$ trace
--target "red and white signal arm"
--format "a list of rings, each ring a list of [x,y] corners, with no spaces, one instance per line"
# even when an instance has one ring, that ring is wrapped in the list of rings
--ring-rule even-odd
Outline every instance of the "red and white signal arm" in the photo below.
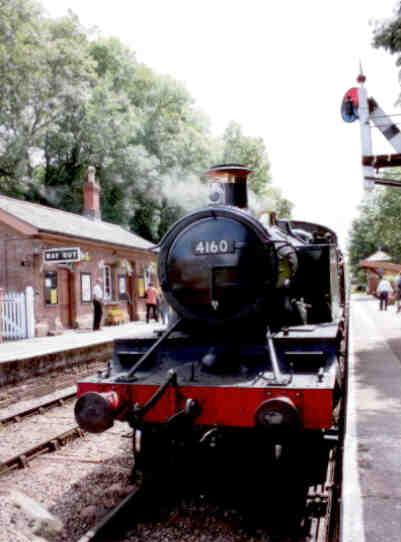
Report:
[[[342,101],[341,108],[341,116],[345,122],[353,122],[359,118],[358,111],[359,104],[358,91],[358,87],[353,87],[346,92]]]

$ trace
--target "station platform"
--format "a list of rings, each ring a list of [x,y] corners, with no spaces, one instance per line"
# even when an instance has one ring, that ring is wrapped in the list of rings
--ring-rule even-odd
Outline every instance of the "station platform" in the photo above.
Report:
[[[380,311],[378,301],[370,296],[358,295],[352,297],[351,305],[350,352],[350,365],[343,480],[342,511],[342,542],[401,542],[401,313],[397,314],[394,306],[389,306],[388,311]]]
[[[73,366],[82,362],[86,363],[92,360],[106,361],[111,358],[114,339],[127,337],[142,338],[154,336],[154,331],[164,329],[163,325],[156,323],[133,322],[116,326],[105,327],[98,331],[68,331],[61,335],[14,341],[0,342],[0,386],[16,383],[30,377],[42,375],[50,371]]]
[[[0,363],[10,361],[26,359],[35,356],[42,356],[62,351],[110,342],[117,338],[128,337],[142,337],[151,336],[155,329],[162,329],[162,324],[139,322],[132,322],[123,325],[105,327],[97,331],[68,331],[60,335],[14,341],[8,341],[0,343]]]

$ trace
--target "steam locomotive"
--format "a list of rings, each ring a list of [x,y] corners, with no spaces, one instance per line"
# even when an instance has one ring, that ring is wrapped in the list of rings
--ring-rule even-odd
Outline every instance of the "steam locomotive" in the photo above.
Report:
[[[126,421],[133,428],[135,461],[137,465],[157,463],[163,455],[175,456],[182,450],[195,450],[198,446],[215,447],[226,440],[232,443],[245,442],[256,447],[262,442],[273,447],[295,442],[306,435],[322,438],[337,435],[345,384],[346,364],[346,312],[344,264],[335,233],[326,227],[306,222],[278,219],[272,213],[266,226],[247,209],[247,180],[250,170],[239,164],[223,164],[208,170],[210,205],[187,215],[172,226],[159,245],[158,276],[164,296],[176,314],[174,320],[158,337],[143,339],[119,339],[115,341],[113,359],[106,372],[78,383],[78,398],[75,408],[76,419],[83,430],[99,434],[111,427],[115,420]]]

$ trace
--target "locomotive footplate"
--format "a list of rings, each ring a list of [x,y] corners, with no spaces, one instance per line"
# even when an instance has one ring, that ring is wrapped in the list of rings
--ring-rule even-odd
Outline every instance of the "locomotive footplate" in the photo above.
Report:
[[[304,429],[329,429],[333,424],[337,367],[335,327],[326,325],[319,330],[315,325],[312,330],[292,330],[274,339],[277,361],[285,384],[276,382],[276,375],[269,356],[269,350],[265,344],[215,344],[182,336],[169,338],[138,369],[132,382],[124,378],[128,371],[156,341],[149,340],[117,340],[110,375],[89,379],[78,384],[78,396],[91,392],[105,393],[114,391],[118,396],[118,407],[115,411],[115,419],[128,420],[134,404],[144,423],[165,423],[185,409],[189,401],[193,401],[199,410],[195,423],[202,426],[243,427],[255,427],[260,421],[261,406],[266,404],[264,418],[272,424],[278,424],[290,418],[292,409]],[[296,350],[291,340],[291,333],[304,334],[304,344],[296,343]],[[174,385],[165,385],[174,373]]]
[[[333,425],[334,414],[338,398],[338,325],[334,323],[311,326],[297,326],[274,335],[274,346],[257,342],[240,343],[215,342],[174,333],[155,349],[155,339],[116,339],[112,365],[108,373],[78,383],[78,396],[97,393],[104,399],[94,398],[77,417],[78,421],[95,410],[95,405],[101,405],[101,416],[107,416],[107,420],[96,420],[94,427],[110,426],[111,418],[123,421],[137,420],[137,425],[145,423],[166,423],[177,416],[183,416],[189,405],[197,405],[192,411],[192,421],[196,426],[253,428],[261,425],[301,427],[306,430],[329,430]],[[133,379],[131,368],[138,366]],[[151,356],[144,356],[149,350],[153,352]],[[278,366],[280,379],[276,379]]]

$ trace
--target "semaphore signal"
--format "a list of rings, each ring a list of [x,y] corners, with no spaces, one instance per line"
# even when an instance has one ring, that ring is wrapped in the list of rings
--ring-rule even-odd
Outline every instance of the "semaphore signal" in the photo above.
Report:
[[[360,72],[357,78],[358,87],[353,87],[346,92],[342,101],[341,110],[341,115],[344,121],[349,123],[359,120],[362,158],[362,170],[365,190],[371,191],[376,184],[390,186],[401,187],[401,181],[377,176],[379,169],[390,167],[401,166],[401,134],[400,130],[390,117],[384,111],[378,104],[374,98],[369,98],[364,83],[367,80],[360,67]],[[376,155],[373,153],[371,131],[372,124],[379,129],[382,134],[396,152],[394,154]]]

